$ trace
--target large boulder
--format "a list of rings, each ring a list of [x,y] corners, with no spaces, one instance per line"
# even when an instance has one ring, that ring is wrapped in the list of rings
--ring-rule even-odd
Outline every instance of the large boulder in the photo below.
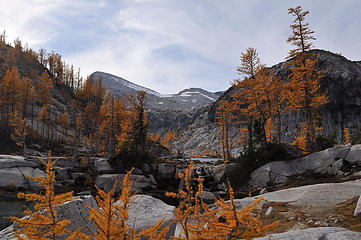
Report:
[[[24,157],[20,156],[4,155],[0,155],[0,169],[6,168],[21,167],[27,167],[38,168],[38,164],[35,163],[30,161],[25,160]]]
[[[109,163],[107,159],[103,158],[94,158],[94,168],[95,172],[100,174],[107,173],[112,173],[114,170]]]
[[[302,158],[290,161],[278,161],[272,162],[262,166],[251,173],[251,178],[249,182],[251,186],[258,187],[264,187],[270,184],[278,184],[287,182],[288,178],[293,175],[302,174],[310,171],[314,173],[333,175],[339,174],[343,165],[343,161],[338,161],[343,159],[347,159],[350,150],[350,146],[338,146],[321,151],[310,154]]]
[[[96,179],[95,184],[100,188],[106,191],[110,191],[113,187],[115,180],[116,182],[117,179],[118,183],[116,190],[116,194],[117,193],[121,191],[120,185],[122,182],[126,174],[105,174],[101,175],[98,175]],[[152,183],[150,179],[142,175],[131,175],[131,178],[133,182],[133,190],[139,191],[140,192],[144,189],[150,187]]]
[[[345,161],[353,165],[361,166],[361,144],[357,145],[352,146],[345,159]]]
[[[94,223],[89,219],[89,211],[88,206],[97,209],[98,207],[97,203],[93,196],[89,195],[84,195],[76,198],[75,200],[67,202],[56,208],[57,216],[61,219],[67,219],[71,221],[67,228],[72,232],[78,230],[88,235],[92,235],[96,231],[96,227]]]
[[[55,166],[68,169],[68,171],[75,171],[79,170],[80,166],[80,162],[77,160],[70,157],[51,157],[51,161],[56,161]],[[26,159],[27,161],[35,163],[40,166],[43,166],[43,164],[40,160],[39,157],[29,156]],[[44,162],[48,162],[48,157],[43,157],[41,158]]]
[[[325,183],[298,187],[281,190],[273,192],[266,193],[258,196],[254,198],[247,198],[236,200],[242,205],[248,204],[256,198],[263,197],[266,201],[273,202],[286,202],[291,205],[304,206],[314,206],[319,207],[334,206],[338,204],[346,201],[350,199],[361,195],[361,180],[356,180],[340,183]]]
[[[175,223],[170,223],[174,218],[175,207],[167,204],[160,200],[147,195],[136,195],[134,201],[130,204],[129,211],[129,216],[128,223],[132,226],[135,222],[135,230],[138,231],[155,225],[159,220],[163,219],[163,225],[171,224],[169,232],[173,236],[175,228]]]
[[[38,185],[37,185],[35,181],[29,177],[27,176],[39,177],[43,177],[45,176],[45,172],[37,168],[27,167],[13,167],[9,168],[0,168],[0,187],[9,188],[18,188],[27,189],[42,188]]]
[[[99,208],[94,198],[90,195],[84,195],[86,196],[81,196],[72,201],[67,202],[56,208],[58,218],[61,220],[66,218],[72,222],[66,227],[72,232],[78,230],[91,236],[96,230],[96,226],[89,219],[89,210],[87,206],[94,208]],[[13,240],[18,239],[13,236],[12,232],[18,227],[14,224],[0,231],[0,240]]]
[[[344,228],[332,227],[320,227],[318,228],[313,228],[298,230],[288,231],[288,232],[272,234],[269,236],[259,238],[255,238],[255,240],[266,240],[270,239],[275,240],[332,240],[357,240],[361,239],[361,232],[354,232]]]
[[[214,167],[210,169],[212,175],[215,181],[215,182],[219,183],[230,171],[236,167],[236,165],[235,163],[232,163],[228,164],[222,164]]]

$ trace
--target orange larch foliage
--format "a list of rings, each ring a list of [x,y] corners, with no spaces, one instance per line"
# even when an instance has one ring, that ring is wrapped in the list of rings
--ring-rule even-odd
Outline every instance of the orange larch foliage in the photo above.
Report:
[[[149,123],[147,117],[145,106],[146,100],[146,91],[140,91],[135,95],[131,95],[127,96],[127,100],[130,105],[125,113],[125,117],[122,126],[122,132],[117,137],[117,151],[121,151],[125,150],[129,151],[133,151],[137,153],[145,152],[145,147],[147,134],[147,130]]]
[[[63,140],[66,139],[67,133],[68,127],[69,129],[69,123],[70,125],[68,115],[66,111],[64,111],[60,117],[59,120],[59,124],[62,129],[63,139]]]
[[[19,75],[18,68],[14,67],[10,70],[7,70],[5,75],[3,79],[0,84],[1,97],[0,102],[0,103],[5,109],[6,118],[9,119],[11,114],[14,113],[16,104],[17,102],[17,94],[19,83],[20,73]]]
[[[38,121],[41,122],[42,127],[41,136],[42,134],[42,139],[46,138],[45,137],[45,127],[47,119],[47,114],[48,116],[47,109],[47,105],[43,105],[40,112],[39,113],[38,117],[37,118]]]
[[[40,157],[39,159],[46,167],[46,177],[30,177],[36,181],[38,185],[44,187],[45,193],[42,195],[35,193],[19,193],[17,197],[26,199],[28,201],[35,201],[36,203],[34,207],[35,211],[27,210],[25,212],[25,218],[11,217],[11,220],[18,224],[19,228],[17,228],[14,234],[19,240],[55,240],[68,235],[67,240],[75,239],[79,233],[77,232],[71,233],[66,228],[70,223],[68,219],[60,220],[57,218],[56,207],[68,201],[73,199],[73,192],[71,192],[55,195],[54,191],[55,179],[55,171],[52,169],[56,161],[51,161],[51,155],[49,151],[48,160],[46,163]]]
[[[22,114],[23,119],[24,118],[26,117],[28,112],[28,108],[31,102],[32,87],[33,87],[32,81],[29,77],[25,77],[19,82],[16,97],[18,99],[17,104],[17,106],[20,110]]]
[[[219,101],[219,105],[217,108],[216,115],[217,123],[220,127],[220,137],[221,147],[223,154],[224,160],[228,162],[230,155],[230,148],[228,132],[229,125],[231,121],[231,113],[233,110],[233,105],[229,102],[225,100],[221,100]]]
[[[349,130],[348,128],[345,128],[343,132],[344,132],[344,143],[346,144],[351,143],[351,139],[350,135]]]
[[[19,111],[15,110],[15,112],[12,116],[10,121],[11,125],[14,129],[12,134],[11,135],[12,140],[16,142],[18,144],[22,146],[23,146],[23,156],[25,156],[26,146],[26,136],[29,134],[30,130],[28,125],[27,124],[27,118],[22,118],[20,115]]]
[[[283,85],[279,77],[275,76],[273,71],[268,71],[265,67],[260,67],[254,78],[247,78],[242,81],[236,80],[235,87],[239,89],[234,95],[234,102],[238,112],[247,119],[251,119],[254,121],[259,121],[264,132],[263,141],[267,142],[265,127],[268,119],[276,117],[279,119],[279,130],[281,133],[281,115],[284,110],[285,94],[284,96]]]
[[[292,30],[293,35],[288,38],[287,41],[288,42],[296,46],[296,48],[291,50],[290,49],[289,55],[287,58],[297,57],[297,55],[311,49],[312,45],[313,44],[309,41],[311,40],[315,40],[317,39],[313,36],[314,32],[309,29],[309,23],[305,23],[305,17],[309,14],[309,10],[303,11],[301,6],[297,6],[296,8],[289,8],[288,10],[288,14],[293,16],[296,18],[292,21],[295,23],[289,26]]]
[[[37,96],[38,94],[38,99],[41,105],[50,104],[52,99],[51,92],[51,91],[53,87],[53,82],[49,75],[46,71],[44,71],[38,81],[37,88],[38,86]]]
[[[304,112],[305,116],[305,122],[304,127],[309,128],[303,131],[306,135],[305,136],[306,152],[312,151],[315,137],[315,129],[313,112],[320,107],[329,101],[325,92],[321,92],[320,88],[321,88],[320,80],[323,76],[321,71],[317,70],[317,60],[309,53],[305,51],[311,50],[312,44],[309,40],[316,40],[313,36],[314,32],[310,30],[307,23],[305,23],[305,18],[309,13],[309,11],[303,11],[301,6],[297,6],[296,8],[289,8],[289,14],[295,16],[294,23],[290,26],[293,35],[286,40],[297,47],[294,49],[290,50],[288,58],[293,58],[290,63],[291,67],[291,73],[289,76],[289,81],[285,86],[287,97],[289,104],[289,109]]]
[[[122,190],[117,203],[114,199],[115,192],[118,182],[114,183],[113,187],[109,192],[105,192],[97,187],[98,193],[96,198],[99,208],[95,209],[88,206],[90,213],[90,218],[95,224],[98,230],[91,239],[89,236],[88,239],[97,240],[138,240],[146,238],[150,240],[155,239],[163,240],[170,226],[163,226],[163,220],[158,221],[154,226],[138,232],[136,232],[132,225],[128,224],[127,222],[129,218],[129,209],[131,202],[136,199],[132,190],[132,185],[133,183],[130,177],[132,171],[131,169],[124,177],[121,188]]]

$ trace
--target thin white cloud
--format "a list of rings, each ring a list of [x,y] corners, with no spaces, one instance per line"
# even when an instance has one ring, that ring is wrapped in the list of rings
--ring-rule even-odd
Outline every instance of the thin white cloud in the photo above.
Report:
[[[361,49],[357,40],[360,36],[361,18],[361,3],[357,0],[340,1],[332,0],[327,2],[307,0],[302,1],[290,0],[277,1],[265,0],[244,1],[236,0],[220,1],[168,0],[126,0],[122,1],[102,0],[12,0],[4,3],[0,9],[0,29],[7,30],[10,40],[19,37],[35,49],[42,47],[59,52],[66,61],[80,67],[84,74],[90,74],[95,71],[104,71],[118,75],[136,83],[153,89],[163,93],[176,92],[188,87],[200,87],[214,91],[227,89],[231,80],[237,77],[236,68],[239,63],[239,55],[249,46],[256,47],[263,62],[270,66],[283,60],[291,46],[285,42],[290,33],[289,26],[293,18],[287,15],[287,8],[302,4],[304,8],[310,10],[309,21],[311,27],[316,33],[315,47],[343,53],[346,57],[357,61]]]

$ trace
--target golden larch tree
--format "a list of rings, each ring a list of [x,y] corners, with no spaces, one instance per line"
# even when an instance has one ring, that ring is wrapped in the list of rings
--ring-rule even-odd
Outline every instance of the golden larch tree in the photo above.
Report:
[[[311,50],[312,44],[310,41],[316,39],[313,35],[314,32],[309,29],[309,24],[305,22],[305,18],[309,13],[309,11],[303,11],[301,6],[297,6],[296,8],[289,8],[289,14],[295,17],[294,22],[290,27],[292,30],[292,35],[286,40],[297,48],[290,50],[288,58],[292,58],[290,63],[291,69],[291,73],[289,76],[289,81],[285,86],[287,97],[289,104],[289,109],[303,112],[305,116],[305,122],[304,127],[309,128],[301,131],[306,133],[305,139],[306,149],[307,152],[312,151],[315,138],[315,126],[313,112],[329,101],[326,93],[321,91],[321,86],[320,79],[323,77],[322,72],[317,69],[317,64],[318,60],[310,53],[307,51]]]
[[[56,240],[68,235],[67,240],[77,239],[78,232],[71,233],[71,232],[65,228],[70,224],[70,221],[66,219],[60,220],[57,215],[56,208],[64,203],[73,199],[73,192],[69,192],[57,195],[54,193],[55,183],[55,172],[53,168],[56,161],[52,161],[50,151],[49,153],[47,163],[40,158],[39,159],[46,167],[46,177],[30,177],[36,181],[38,185],[43,187],[45,191],[43,195],[35,193],[19,193],[17,198],[22,198],[26,200],[35,202],[34,211],[29,209],[25,211],[25,218],[11,217],[11,220],[15,222],[19,226],[14,233],[17,238],[23,240]]]
[[[13,128],[13,132],[11,135],[11,139],[17,143],[18,145],[23,146],[23,156],[25,156],[26,150],[26,138],[30,131],[29,127],[27,123],[27,118],[25,118],[21,117],[21,115],[18,110],[15,110],[15,112],[12,116],[10,121]]]
[[[225,100],[220,100],[217,108],[216,115],[217,123],[219,126],[220,135],[221,149],[223,153],[223,157],[225,161],[228,161],[230,156],[230,146],[229,141],[230,141],[228,133],[228,129],[231,121],[231,113],[233,109],[233,107],[231,103]]]

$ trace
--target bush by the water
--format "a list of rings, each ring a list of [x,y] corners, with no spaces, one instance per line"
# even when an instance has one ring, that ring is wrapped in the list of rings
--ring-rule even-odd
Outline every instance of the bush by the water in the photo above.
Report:
[[[259,167],[267,163],[275,161],[280,161],[289,160],[294,157],[289,153],[287,146],[283,144],[268,143],[266,144],[254,149],[247,149],[242,153],[241,153],[239,157],[235,159],[236,167],[231,170],[227,176],[233,186],[243,186],[249,179],[251,173]]]
[[[136,167],[140,168],[144,163],[150,163],[154,161],[155,157],[155,156],[148,152],[138,153],[140,152],[127,151],[123,150],[125,151],[120,151],[116,154],[110,157],[109,159],[109,163],[114,167],[122,170],[123,171],[129,170]]]

